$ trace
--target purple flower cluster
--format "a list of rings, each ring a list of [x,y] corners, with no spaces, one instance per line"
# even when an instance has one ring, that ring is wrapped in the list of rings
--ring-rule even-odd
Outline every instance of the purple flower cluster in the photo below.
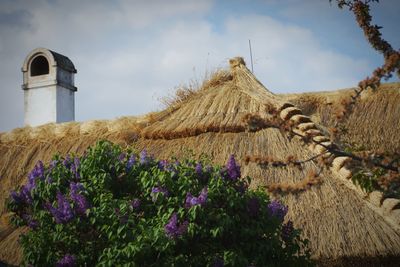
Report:
[[[158,193],[162,193],[165,197],[168,197],[169,195],[169,193],[167,189],[163,187],[157,186],[158,187],[153,187],[151,193],[152,198],[153,202],[155,202],[157,198]]]
[[[39,177],[39,179],[44,179],[45,177],[45,169],[42,161],[38,161],[34,168],[28,175],[28,179],[27,184],[22,186],[19,193],[15,191],[11,191],[11,197],[14,202],[18,204],[32,204],[33,199],[32,198],[31,192],[36,186],[36,181]]]
[[[77,157],[75,157],[72,161],[69,155],[67,155],[63,162],[63,165],[72,172],[76,179],[80,179],[80,174],[78,168],[79,170],[80,163],[80,159]]]
[[[133,166],[136,162],[136,155],[132,154],[129,158],[126,166],[126,172],[129,172],[132,168]]]
[[[225,167],[226,173],[226,178],[232,180],[232,181],[236,181],[241,175],[240,167],[236,162],[234,155],[230,155],[230,156],[227,163]]]
[[[146,149],[145,149],[140,152],[139,160],[140,164],[144,165],[148,164],[151,160],[152,159],[148,154]]]
[[[185,203],[185,207],[189,208],[196,205],[200,205],[202,206],[206,203],[208,194],[208,192],[207,188],[203,188],[201,192],[198,197],[193,197],[190,192],[188,193],[187,194]]]
[[[166,160],[160,160],[158,163],[158,168],[163,171],[169,170],[168,169],[168,161]]]
[[[59,191],[57,193],[57,208],[51,205],[49,202],[45,203],[45,208],[48,209],[55,219],[56,223],[60,224],[67,223],[74,218],[75,214],[83,216],[86,214],[86,210],[90,207],[89,203],[84,196],[79,192],[84,190],[83,185],[79,183],[71,182],[70,185],[70,197],[74,204],[74,209],[72,209],[71,205],[64,195]]]
[[[70,185],[70,197],[73,202],[74,200],[75,206],[75,210],[77,214],[81,215],[85,215],[88,208],[90,208],[90,206],[88,202],[84,196],[77,191],[83,191],[84,189],[82,184],[78,183],[71,182]]]
[[[188,224],[189,224],[188,221],[184,221],[184,222],[178,225],[178,221],[177,214],[175,213],[173,213],[170,219],[166,225],[164,227],[165,232],[168,238],[175,238],[182,235],[187,232]]]
[[[58,206],[57,208],[53,207],[50,203],[46,203],[45,206],[50,212],[52,214],[56,221],[56,223],[61,224],[69,222],[70,220],[74,218],[74,214],[70,204],[68,201],[61,192],[57,191],[57,200]]]
[[[63,162],[63,165],[68,169],[69,169],[71,162],[70,156],[68,155],[67,155]]]
[[[288,207],[283,205],[278,201],[274,200],[269,204],[268,205],[268,212],[270,216],[273,216],[277,218],[282,221],[287,213],[288,209]]]
[[[142,202],[138,199],[136,198],[131,201],[131,207],[134,208],[132,209],[136,211],[139,210],[141,203]]]
[[[289,220],[287,223],[282,226],[281,235],[282,239],[285,241],[291,240],[290,239],[290,238],[294,230],[293,224],[292,221]]]
[[[36,180],[37,178],[42,179],[44,179],[44,166],[42,162],[43,161],[38,161],[34,168],[28,175],[28,180],[27,184],[22,186],[19,194],[14,191],[11,192],[11,196],[13,200],[17,203],[24,203],[31,204],[32,202],[32,198],[31,193],[32,189],[34,189],[36,185]]]
[[[203,167],[201,163],[200,162],[198,163],[197,164],[195,168],[195,170],[197,177],[201,179],[203,176]]]
[[[75,178],[79,180],[80,178],[80,174],[78,169],[80,165],[80,161],[78,157],[75,157],[73,163],[71,163],[70,168],[71,172],[74,174]]]
[[[28,178],[28,182],[34,181],[37,178],[44,178],[44,166],[42,161],[38,161],[33,170],[29,173]]]
[[[17,193],[17,192],[13,190],[13,191],[10,192],[10,195],[12,199],[15,203],[20,204],[22,202],[23,202],[21,195]]]
[[[56,266],[59,267],[71,267],[76,266],[76,257],[73,255],[69,254],[65,254],[65,256],[56,263]]]
[[[24,203],[28,204],[32,204],[32,202],[31,189],[29,185],[25,185],[21,187],[20,193],[18,193],[15,191],[11,191],[11,197],[13,201],[17,204],[24,204]]]
[[[247,203],[247,210],[250,216],[253,217],[257,217],[259,213],[260,207],[260,203],[258,199],[259,198],[253,197],[249,199]]]
[[[33,219],[31,215],[27,214],[23,214],[22,217],[23,220],[27,223],[28,227],[29,227],[34,230],[38,227],[38,224],[37,220]]]

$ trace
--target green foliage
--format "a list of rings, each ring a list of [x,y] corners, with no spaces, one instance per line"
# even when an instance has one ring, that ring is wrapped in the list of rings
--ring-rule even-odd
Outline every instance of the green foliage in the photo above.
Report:
[[[380,176],[384,174],[383,170],[379,168],[380,169],[369,170],[365,169],[361,169],[356,172],[351,178],[354,183],[358,184],[361,188],[367,192],[371,192],[375,190],[379,189],[378,180]]]
[[[271,202],[263,190],[251,191],[247,189],[250,178],[237,179],[235,175],[241,170],[232,157],[226,167],[213,166],[191,160],[177,161],[157,161],[142,151],[139,156],[131,151],[124,151],[118,146],[103,140],[80,157],[68,157],[64,159],[57,155],[46,168],[40,161],[29,176],[28,183],[17,192],[12,193],[8,205],[9,209],[15,213],[14,222],[17,226],[28,226],[32,229],[21,237],[21,242],[24,252],[24,263],[36,266],[72,266],[76,265],[99,266],[286,266],[312,266],[306,246],[307,242],[299,237],[299,230],[293,229],[291,222],[284,224],[283,218],[288,210],[278,202]]]

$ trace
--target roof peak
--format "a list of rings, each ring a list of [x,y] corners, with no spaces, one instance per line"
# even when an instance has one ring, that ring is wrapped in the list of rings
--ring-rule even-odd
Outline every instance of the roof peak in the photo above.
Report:
[[[246,66],[246,64],[243,58],[244,57],[234,57],[229,60],[230,68],[232,69],[241,65]]]

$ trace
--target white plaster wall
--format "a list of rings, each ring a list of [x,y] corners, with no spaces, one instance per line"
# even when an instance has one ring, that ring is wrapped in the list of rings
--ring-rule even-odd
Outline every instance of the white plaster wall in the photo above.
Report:
[[[33,88],[24,91],[24,99],[25,125],[36,126],[50,122],[55,122],[57,117],[56,116],[56,86],[50,86],[38,88]]]
[[[57,111],[56,122],[58,123],[62,122],[73,121],[75,120],[74,107],[74,92],[70,90],[63,87],[57,85]]]

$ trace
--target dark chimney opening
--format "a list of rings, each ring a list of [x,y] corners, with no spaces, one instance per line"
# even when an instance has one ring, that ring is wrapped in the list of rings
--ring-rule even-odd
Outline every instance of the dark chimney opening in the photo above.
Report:
[[[36,56],[38,57],[34,58],[31,64],[30,72],[31,76],[37,76],[49,74],[49,64],[47,60],[44,56]]]

